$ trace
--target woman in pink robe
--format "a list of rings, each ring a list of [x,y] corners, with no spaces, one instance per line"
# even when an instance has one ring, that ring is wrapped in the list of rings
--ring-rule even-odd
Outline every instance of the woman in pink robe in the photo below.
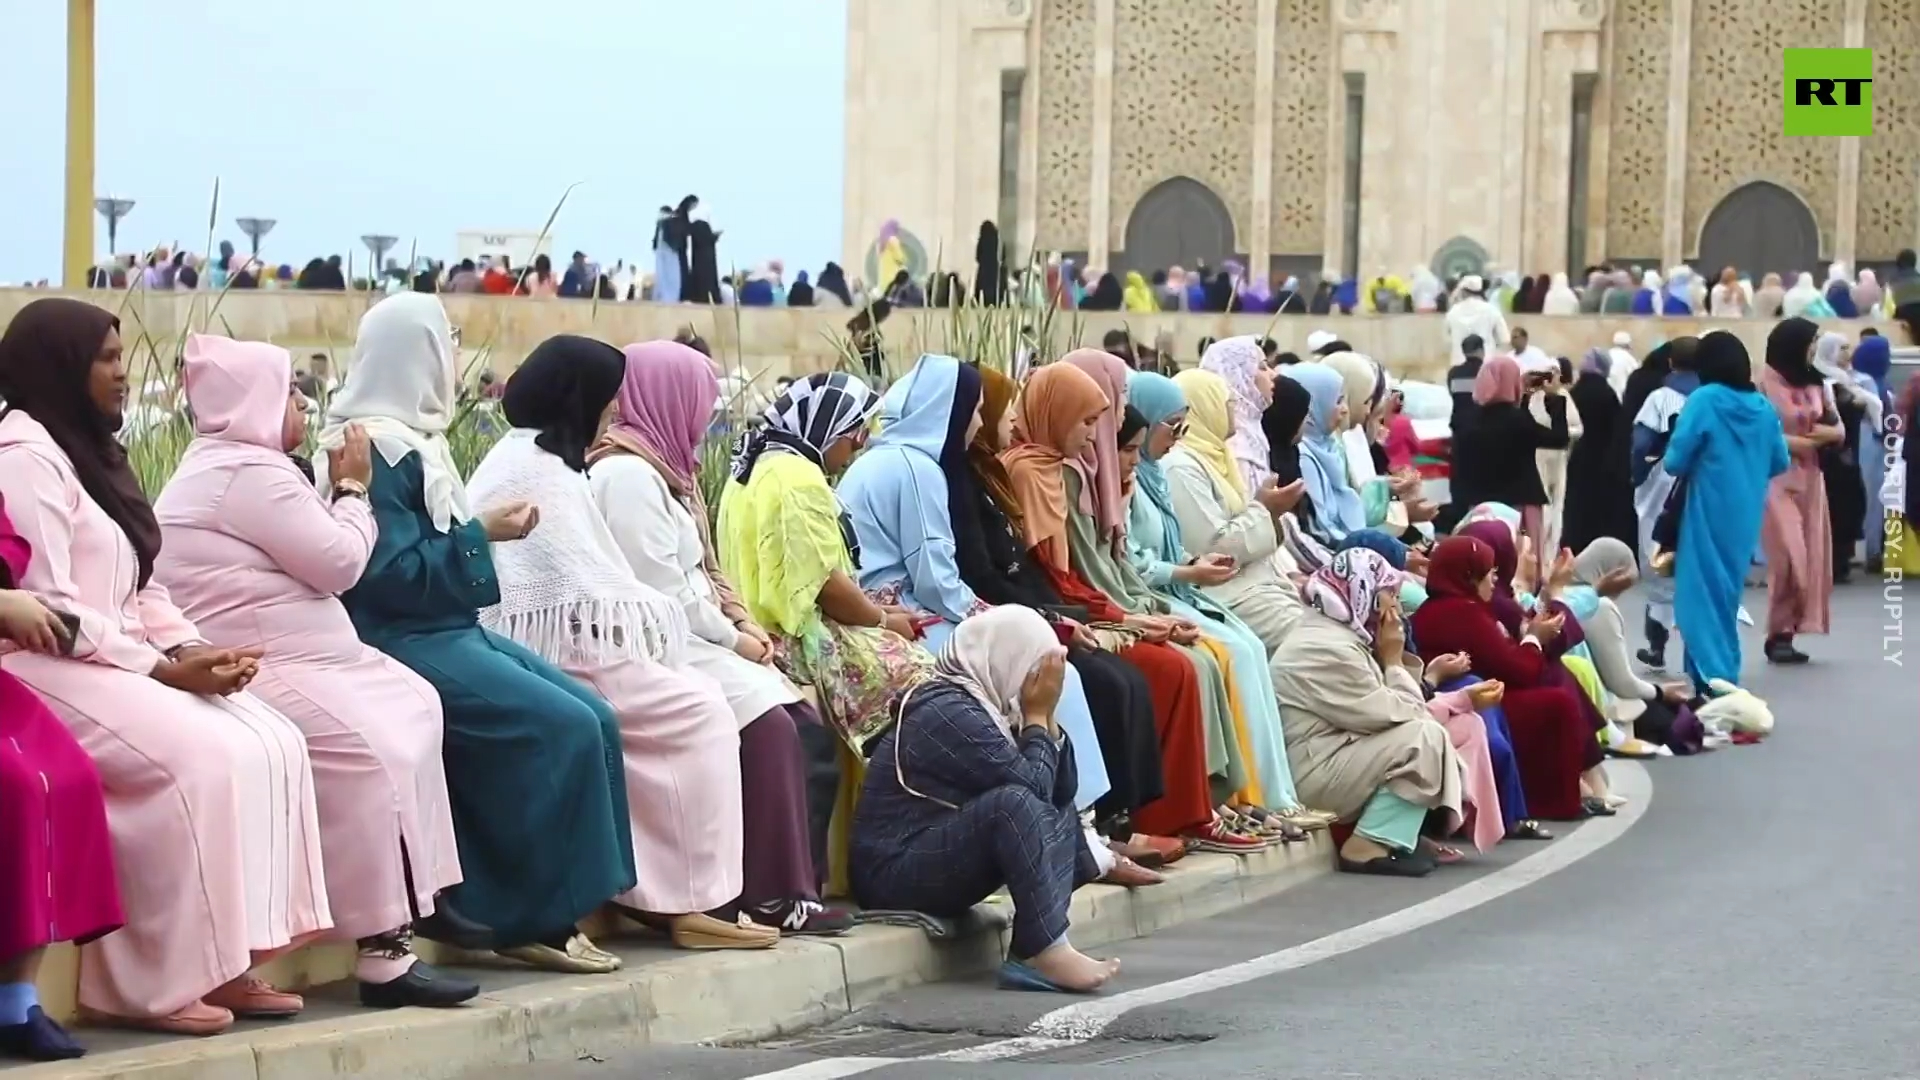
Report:
[[[79,620],[71,657],[9,653],[3,667],[42,696],[92,758],[102,780],[127,924],[82,953],[79,999],[83,1010],[97,1021],[179,1034],[211,1035],[230,1028],[235,1015],[289,1017],[305,1003],[248,974],[255,964],[330,927],[312,782],[305,743],[298,728],[243,689],[259,670],[257,654],[211,647],[150,577],[160,545],[160,527],[115,436],[127,401],[127,376],[115,317],[82,301],[48,297],[21,308],[0,338],[0,495],[35,555],[19,585]]]
[[[1821,448],[1843,442],[1846,435],[1829,403],[1824,377],[1812,364],[1812,351],[1820,330],[1815,323],[1801,317],[1781,321],[1769,334],[1761,387],[1780,417],[1789,450],[1790,468],[1771,481],[1763,516],[1762,545],[1767,561],[1769,602],[1765,654],[1770,663],[1801,664],[1810,658],[1793,646],[1795,634],[1827,634],[1832,583],[1832,542],[1825,484],[1818,457]]]
[[[374,1007],[449,1006],[478,995],[479,985],[418,962],[411,949],[411,922],[435,910],[435,893],[462,880],[441,756],[443,720],[439,696],[422,678],[360,641],[337,595],[357,582],[370,556],[377,530],[362,486],[340,483],[330,507],[287,454],[304,440],[305,418],[286,349],[197,334],[187,341],[184,372],[187,398],[198,434],[154,506],[164,536],[154,576],[206,638],[223,647],[263,650],[266,660],[250,690],[301,728],[311,760],[335,938],[358,942],[357,974],[361,1003]],[[364,441],[359,450],[362,474],[367,470]]]
[[[44,703],[20,680],[0,671],[0,1056],[42,1061],[81,1057],[84,1049],[39,1007],[34,981],[47,945],[57,941],[91,942],[119,927],[123,921],[99,776],[87,754]],[[29,594],[13,589],[30,564],[31,547],[17,535],[0,502],[0,654],[20,648],[52,654],[62,652],[70,639],[62,620]]]

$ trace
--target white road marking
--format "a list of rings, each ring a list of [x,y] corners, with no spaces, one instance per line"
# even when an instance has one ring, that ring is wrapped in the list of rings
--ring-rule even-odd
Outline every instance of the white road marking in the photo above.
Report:
[[[745,1078],[749,1080],[834,1080],[912,1061],[983,1063],[1066,1047],[1098,1038],[1117,1020],[1131,1011],[1229,988],[1308,966],[1398,937],[1496,900],[1564,869],[1617,840],[1644,815],[1654,794],[1650,774],[1636,761],[1614,761],[1607,766],[1615,791],[1631,800],[1613,817],[1590,820],[1520,861],[1430,899],[1373,920],[1243,962],[1154,985],[1076,1003],[1048,1012],[1029,1026],[1027,1035],[920,1058],[827,1058]]]

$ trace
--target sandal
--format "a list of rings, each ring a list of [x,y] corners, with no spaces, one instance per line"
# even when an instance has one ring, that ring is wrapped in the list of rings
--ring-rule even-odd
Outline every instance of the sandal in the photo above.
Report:
[[[1582,799],[1582,805],[1587,817],[1609,817],[1617,815],[1617,811],[1602,798],[1589,796]]]
[[[1439,865],[1432,858],[1419,853],[1394,850],[1387,854],[1363,862],[1349,859],[1343,856],[1339,857],[1337,867],[1340,872],[1369,875],[1415,878],[1425,877]]]
[[[1512,832],[1508,833],[1506,838],[1512,840],[1535,841],[1550,841],[1554,839],[1554,834],[1543,826],[1540,822],[1534,819],[1525,819],[1516,824]]]

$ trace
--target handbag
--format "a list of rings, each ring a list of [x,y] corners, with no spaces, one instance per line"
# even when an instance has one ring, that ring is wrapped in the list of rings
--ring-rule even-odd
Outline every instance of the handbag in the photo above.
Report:
[[[1660,552],[1677,554],[1680,536],[1681,520],[1684,513],[1689,485],[1689,476],[1676,477],[1651,531],[1651,538]]]

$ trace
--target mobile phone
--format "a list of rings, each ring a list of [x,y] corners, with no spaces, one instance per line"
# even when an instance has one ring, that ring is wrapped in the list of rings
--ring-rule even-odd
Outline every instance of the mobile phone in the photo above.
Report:
[[[75,614],[57,610],[53,612],[60,620],[59,646],[62,655],[71,656],[76,645],[80,622],[79,617]]]

